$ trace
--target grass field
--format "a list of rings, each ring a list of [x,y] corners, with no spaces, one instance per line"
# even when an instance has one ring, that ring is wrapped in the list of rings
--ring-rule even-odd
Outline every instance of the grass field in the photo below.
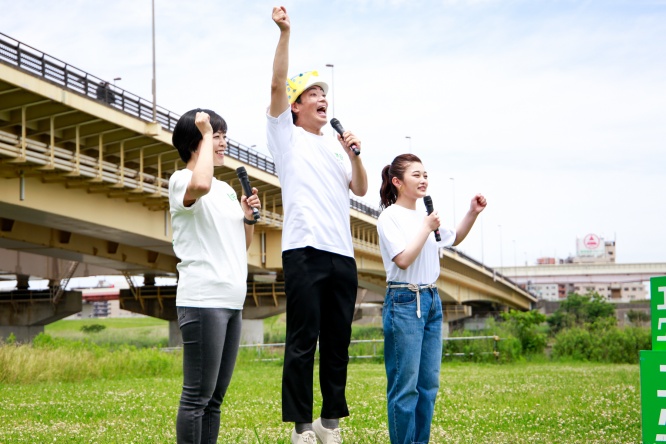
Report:
[[[0,443],[175,443],[175,419],[180,391],[180,352],[164,352],[157,350],[96,349],[91,351],[4,345],[0,349],[0,381],[12,381],[2,374],[13,374],[16,382],[0,382]],[[578,363],[528,362],[513,364],[479,364],[454,362],[444,364],[441,373],[441,387],[433,423],[431,443],[640,443],[640,395],[638,366]],[[219,443],[287,443],[291,426],[280,421],[280,391],[281,367],[280,363],[254,362],[251,354],[245,354],[238,363],[223,408]],[[384,369],[382,363],[354,362],[349,366],[348,397],[351,416],[342,421],[345,443],[387,443]],[[37,375],[21,381],[18,367]],[[120,327],[108,327],[119,335]],[[143,365],[144,360],[159,364]],[[315,413],[321,402],[317,397]]]
[[[45,326],[45,332],[54,337],[76,340],[92,340],[99,344],[112,346],[129,343],[139,347],[148,347],[153,346],[166,347],[168,343],[168,322],[157,318],[147,317],[130,317],[126,318],[86,319],[62,320]],[[90,334],[84,333],[80,328],[92,325],[100,325],[106,328],[98,333]]]

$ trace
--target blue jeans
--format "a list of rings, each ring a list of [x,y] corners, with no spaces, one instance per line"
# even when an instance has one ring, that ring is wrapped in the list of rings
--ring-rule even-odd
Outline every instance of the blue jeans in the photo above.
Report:
[[[416,293],[406,288],[387,288],[383,311],[383,325],[385,340],[384,355],[388,383],[387,390],[389,434],[392,444],[405,444],[428,443],[436,396],[438,391],[442,351],[442,308],[437,289],[422,288],[420,292],[421,318],[417,318],[416,301]],[[393,282],[388,284],[401,284]]]
[[[178,321],[183,340],[183,385],[176,424],[177,444],[203,443],[208,444],[216,443],[220,425],[220,407],[231,379],[239,348],[242,318],[242,311],[220,308],[177,307]]]

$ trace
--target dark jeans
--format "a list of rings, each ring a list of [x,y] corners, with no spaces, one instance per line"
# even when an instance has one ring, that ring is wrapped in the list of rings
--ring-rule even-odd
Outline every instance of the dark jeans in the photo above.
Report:
[[[282,384],[282,412],[284,422],[312,422],[314,357],[318,338],[319,342],[320,362],[319,379],[323,402],[321,416],[325,418],[341,418],[349,415],[345,394],[347,375],[348,351],[351,335],[351,326],[355,305],[358,282],[356,264],[353,258],[309,248],[283,251],[283,265],[287,303],[287,329]]]
[[[220,407],[231,379],[239,347],[243,311],[219,308],[177,307],[178,320],[183,340],[183,386],[176,424],[178,444],[201,443],[208,444],[217,442],[220,424]]]

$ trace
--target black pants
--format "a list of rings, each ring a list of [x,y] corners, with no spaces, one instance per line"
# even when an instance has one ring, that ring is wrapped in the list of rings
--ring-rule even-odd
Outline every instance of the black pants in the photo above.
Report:
[[[282,385],[282,402],[283,422],[312,422],[313,400],[313,381],[314,359],[317,341],[319,336],[320,367],[319,376],[323,402],[321,416],[325,418],[341,418],[349,415],[345,394],[348,360],[348,350],[358,283],[356,264],[354,258],[344,256],[307,247],[283,252],[283,265],[287,303],[287,330]]]

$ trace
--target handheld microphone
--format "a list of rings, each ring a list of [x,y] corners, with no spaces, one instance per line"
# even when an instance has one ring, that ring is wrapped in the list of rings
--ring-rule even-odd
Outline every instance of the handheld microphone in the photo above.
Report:
[[[424,196],[423,200],[426,207],[427,213],[429,215],[434,211],[432,199],[430,196]],[[439,228],[438,228],[434,230],[435,236],[435,238],[437,242],[441,241],[441,238]]]
[[[236,169],[236,172],[240,182],[243,189],[244,194],[248,197],[253,195],[248,176],[245,167],[241,166]],[[255,221],[259,220],[260,216],[259,211],[255,208],[251,206],[253,213],[253,217]]]
[[[334,130],[338,132],[341,136],[345,131],[341,124],[337,118],[333,118],[329,121]],[[352,144],[350,148],[357,156],[360,155],[360,151],[356,145]]]

